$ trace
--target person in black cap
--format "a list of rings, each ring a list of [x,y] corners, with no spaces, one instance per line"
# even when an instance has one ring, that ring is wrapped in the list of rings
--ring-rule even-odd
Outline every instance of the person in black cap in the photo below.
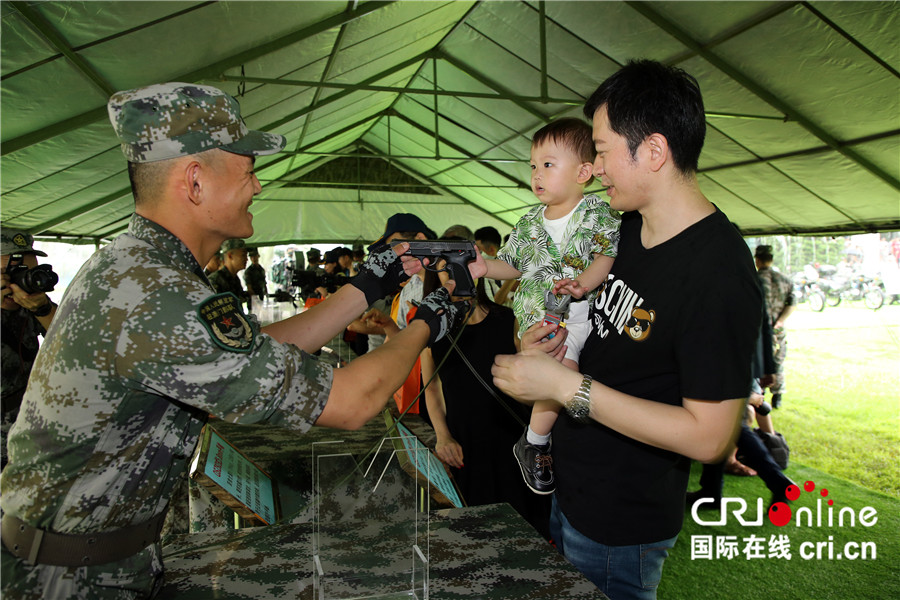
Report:
[[[772,328],[772,334],[773,356],[775,363],[774,383],[770,386],[772,408],[779,408],[782,402],[782,396],[786,390],[784,370],[787,348],[787,339],[785,327],[785,321],[792,314],[796,307],[793,291],[793,285],[790,279],[772,268],[774,259],[771,245],[758,245],[755,251],[755,261],[759,278],[763,291]]]
[[[38,267],[37,256],[46,257],[47,253],[33,248],[33,237],[26,231],[3,227],[0,234],[2,261],[2,302],[0,330],[2,337],[2,356],[0,362],[0,399],[2,403],[2,422],[0,426],[2,437],[0,444],[0,461],[4,467],[7,461],[6,439],[10,428],[16,419],[39,345],[38,337],[45,335],[56,312],[57,307],[43,290],[26,291],[10,279],[9,269],[21,274]]]
[[[247,292],[250,297],[256,296],[262,302],[268,295],[267,290],[266,269],[259,264],[259,250],[251,247],[248,251],[248,256],[251,262],[244,270],[244,280],[247,287]]]
[[[418,217],[410,213],[397,213],[388,218],[385,230],[381,237],[368,248],[370,252],[381,244],[388,244],[395,240],[415,240],[436,239],[437,235]],[[416,277],[411,277],[398,296],[394,300],[396,310],[392,309],[397,325],[402,329],[406,326],[410,305],[422,299],[424,271],[420,271]]]
[[[246,268],[248,257],[248,252],[245,243],[242,239],[229,239],[222,243],[220,252],[223,256],[223,263],[219,270],[209,275],[209,280],[215,290],[220,293],[232,292],[242,301],[250,305],[250,297],[243,287],[236,273]]]

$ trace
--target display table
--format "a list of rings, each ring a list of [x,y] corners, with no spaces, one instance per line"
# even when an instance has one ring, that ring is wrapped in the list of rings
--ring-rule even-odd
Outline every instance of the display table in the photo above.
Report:
[[[606,597],[538,535],[508,504],[497,504],[470,508],[437,510],[431,513],[430,542],[430,597],[437,600],[470,600],[474,598],[519,600],[534,599],[602,599]],[[207,532],[175,536],[163,549],[167,581],[159,597],[182,600],[220,598],[256,600],[282,598],[313,600],[312,523],[301,523],[248,529],[235,532]],[[377,575],[369,565],[373,549],[366,544],[354,544],[354,539],[346,539],[347,560],[358,561],[360,572]]]

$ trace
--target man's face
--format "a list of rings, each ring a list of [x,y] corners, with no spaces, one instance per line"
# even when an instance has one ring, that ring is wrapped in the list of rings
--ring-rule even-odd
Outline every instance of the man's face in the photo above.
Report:
[[[248,259],[248,251],[244,248],[237,249],[231,250],[226,254],[226,265],[232,273],[236,273],[246,267]]]
[[[0,308],[7,310],[16,310],[20,308],[19,304],[13,300],[12,290],[9,286],[9,279],[6,273],[6,270],[12,255],[2,255],[0,265],[3,277],[2,297],[2,303],[0,303]],[[30,269],[39,265],[36,254],[27,253],[23,255],[22,263]]]
[[[543,204],[550,206],[581,199],[583,190],[583,183],[579,181],[579,175],[583,164],[575,153],[570,149],[549,139],[538,145],[532,147],[530,164],[531,170],[531,181],[532,191]]]
[[[248,210],[255,195],[262,190],[254,171],[254,163],[251,157],[221,151],[208,167],[209,175],[207,182],[212,200],[207,211],[211,230],[225,239],[250,237],[253,233],[252,216]]]
[[[342,270],[343,269],[347,269],[351,267],[352,263],[352,255],[344,254],[338,257],[338,262]]]
[[[611,208],[621,211],[637,210],[642,206],[645,188],[642,178],[641,155],[641,147],[633,159],[626,139],[610,129],[606,106],[602,105],[595,113],[593,119],[593,138],[597,155],[593,164],[593,173],[607,189]]]

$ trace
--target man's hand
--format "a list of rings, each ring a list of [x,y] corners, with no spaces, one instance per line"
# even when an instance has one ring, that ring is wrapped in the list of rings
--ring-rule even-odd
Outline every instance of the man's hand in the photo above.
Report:
[[[360,267],[357,275],[350,279],[349,283],[364,293],[368,306],[400,288],[400,283],[409,277],[404,264],[397,257],[408,249],[408,244],[402,243],[392,248],[386,244],[373,250],[367,259]]]
[[[4,272],[0,277],[0,284],[2,284],[2,300],[11,295],[13,300],[22,307],[32,312],[49,303],[50,299],[45,292],[38,292],[29,294],[16,284],[10,282],[9,275]]]
[[[531,326],[523,335],[521,339],[521,346],[522,350],[526,350],[531,349],[546,353],[561,362],[565,356],[567,346],[565,343],[568,333],[567,329],[561,328],[556,324],[543,324],[539,322]]]
[[[447,284],[431,293],[423,299],[416,311],[413,321],[422,320],[429,326],[431,333],[428,343],[429,347],[434,343],[444,337],[459,325],[467,312],[468,306],[467,302],[451,302],[451,294],[456,284],[451,279]]]
[[[521,402],[532,403],[541,400],[551,400],[562,402],[573,396],[581,382],[581,374],[569,369],[556,360],[552,356],[537,349],[525,349],[516,355],[497,355],[491,370],[494,384],[505,393]]]

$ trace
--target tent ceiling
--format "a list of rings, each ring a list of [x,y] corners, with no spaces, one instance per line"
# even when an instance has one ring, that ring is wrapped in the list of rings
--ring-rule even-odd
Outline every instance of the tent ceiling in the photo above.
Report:
[[[238,97],[248,126],[286,135],[287,152],[256,161],[264,191],[252,208],[258,243],[372,240],[392,212],[417,212],[438,234],[451,224],[493,225],[503,233],[535,202],[529,186],[530,134],[552,118],[580,115],[581,105],[599,82],[632,57],[647,57],[682,67],[698,78],[706,99],[708,134],[700,165],[700,187],[747,234],[856,232],[900,229],[900,5],[896,2],[596,2],[532,1],[276,2],[254,1],[186,2],[3,1],[0,37],[0,179],[3,222],[49,237],[88,241],[110,238],[123,231],[133,206],[124,162],[104,108],[111,92],[168,80],[215,85]]]

